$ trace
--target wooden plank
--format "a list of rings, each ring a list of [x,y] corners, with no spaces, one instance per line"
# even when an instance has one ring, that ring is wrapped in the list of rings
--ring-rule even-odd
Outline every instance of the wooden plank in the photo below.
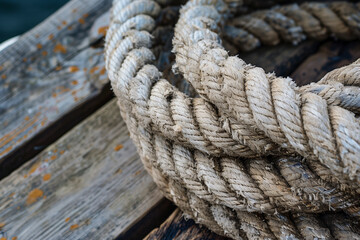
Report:
[[[18,240],[27,239],[113,239],[125,230],[130,228],[144,216],[150,209],[158,204],[163,198],[150,176],[146,173],[138,156],[135,147],[129,138],[125,123],[121,119],[118,108],[114,99],[90,117],[66,134],[27,163],[0,182],[0,229],[3,236],[10,239],[16,236]],[[158,217],[164,218],[169,210],[165,210],[160,207]],[[155,228],[156,220],[149,224]],[[167,202],[161,204],[168,208]]]
[[[0,179],[8,174],[21,164],[32,157],[106,102],[113,96],[110,90],[105,70],[103,58],[103,48],[94,48],[90,45],[102,38],[104,34],[98,29],[91,28],[95,20],[107,11],[111,4],[111,0],[73,0],[44,22],[29,32],[22,36],[13,44],[0,52]]]
[[[199,239],[226,240],[230,240],[230,239],[218,235],[212,232],[206,228],[198,225],[192,220],[186,220],[179,209],[176,209],[170,216],[160,227],[155,229],[147,236],[146,236],[144,240],[162,240],[169,239],[178,240]]]
[[[263,46],[260,48],[250,52],[244,53],[239,52],[238,56],[246,62],[256,66],[261,67],[267,72],[274,72],[280,76],[287,76],[297,68],[305,58],[316,51],[320,43],[313,41],[305,41],[296,46],[286,43],[282,43],[277,46]]]
[[[328,41],[322,45],[316,53],[310,56],[304,61],[301,64],[291,75],[291,76],[300,86],[308,84],[308,83],[320,80],[326,73],[332,70],[349,64],[360,58],[360,43],[356,41],[352,42],[340,42]]]

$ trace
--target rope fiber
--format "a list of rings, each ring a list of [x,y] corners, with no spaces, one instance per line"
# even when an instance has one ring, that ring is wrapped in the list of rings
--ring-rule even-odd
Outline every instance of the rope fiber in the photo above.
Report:
[[[178,89],[167,80],[153,63],[156,58],[152,50],[152,32],[156,31],[156,19],[161,11],[161,5],[166,5],[170,1],[132,0],[114,0],[111,15],[111,22],[106,37],[105,57],[108,74],[122,114],[145,167],[165,196],[172,201],[190,218],[219,234],[237,239],[360,239],[358,220],[360,216],[360,160],[360,123],[357,117],[360,109],[360,61],[332,71],[317,83],[299,87],[290,78],[279,77],[260,68],[246,63],[236,56],[229,56],[221,43],[220,33],[244,50],[252,50],[261,44],[274,45],[282,40],[296,44],[307,37],[321,40],[329,36],[345,40],[359,39],[360,10],[356,4],[345,2],[292,4],[259,11],[233,18],[232,6],[241,6],[243,1],[192,0],[182,7],[179,20],[174,29],[173,48],[176,57],[175,72],[181,73],[196,91],[199,97],[192,97]]]

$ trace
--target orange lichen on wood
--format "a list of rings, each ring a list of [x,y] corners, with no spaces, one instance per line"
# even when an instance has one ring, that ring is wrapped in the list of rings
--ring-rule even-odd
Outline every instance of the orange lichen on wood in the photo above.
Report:
[[[89,15],[90,14],[87,13],[83,14],[83,18],[87,18]]]
[[[32,166],[30,169],[28,174],[30,175],[33,174],[40,165],[40,162],[37,162],[33,165]]]
[[[57,97],[57,93],[52,93],[52,97],[55,98]]]
[[[45,126],[46,122],[46,120],[44,120],[41,122],[41,126]]]
[[[57,29],[60,30],[61,30],[62,27],[61,26],[57,26]]]
[[[62,66],[58,66],[54,69],[57,71],[61,70],[62,68]]]
[[[56,44],[53,51],[56,53],[60,52],[64,54],[65,54],[67,50],[66,49],[62,44],[58,43],[59,44]]]
[[[52,155],[54,156],[50,156],[52,157],[49,159],[54,160],[58,157],[56,155]]]
[[[16,240],[19,239],[15,236],[16,237],[12,237],[12,240]]]
[[[1,156],[11,151],[13,147],[11,146],[9,146],[9,147],[4,150],[4,151],[0,153],[0,157]]]
[[[65,151],[63,150],[62,150],[59,152],[61,155],[64,154]]]
[[[48,52],[47,54],[47,51],[43,51],[42,54],[43,56],[47,56]]]
[[[10,142],[14,139],[20,134],[24,132],[29,128],[36,123],[40,114],[40,112],[38,112],[34,117],[34,119],[26,124],[21,126],[6,134],[2,137],[0,139],[0,148],[4,146]],[[3,154],[5,153],[0,153],[0,157]]]
[[[86,21],[82,18],[81,18],[78,20],[80,24],[84,24],[85,22]]]
[[[63,20],[65,21],[62,21],[62,24],[65,25],[67,24],[67,21]]]
[[[42,44],[39,43],[36,45],[38,49],[41,49],[42,48]]]
[[[136,176],[140,174],[142,171],[143,170],[139,170],[137,171],[136,171],[134,175]]]
[[[3,237],[1,237],[0,240],[7,240],[7,238]]]
[[[48,37],[49,41],[50,40],[54,39],[54,35],[52,34],[51,33]]]
[[[100,71],[100,75],[104,75],[106,72],[106,70],[104,66]]]
[[[42,197],[44,193],[43,192],[41,189],[36,188],[34,189],[29,193],[26,201],[26,205],[30,205],[34,203],[40,198]]]
[[[74,224],[70,226],[70,230],[74,230],[78,228],[80,226],[78,224]]]
[[[65,220],[65,222],[69,222],[70,221],[70,217],[67,217]]]
[[[97,66],[96,66],[92,68],[91,68],[89,72],[90,72],[90,74],[96,73],[94,72],[96,71],[100,68]]]
[[[3,70],[3,66],[0,66],[0,71]]]
[[[4,73],[1,77],[2,79],[6,79],[7,77]]]
[[[31,119],[29,118],[31,117],[27,116],[23,119],[27,121]]]
[[[4,221],[3,223],[2,221],[0,224],[0,229],[2,229],[5,225]]]
[[[70,83],[73,85],[77,85],[78,83],[78,81],[76,80],[74,80]]]
[[[49,181],[51,179],[51,175],[52,174],[48,173],[44,175],[43,178],[44,181]]]
[[[76,66],[70,66],[69,69],[69,71],[73,73],[79,71],[79,68]]]
[[[104,27],[100,27],[98,30],[98,34],[101,34],[105,36],[108,29],[108,26],[102,26]]]
[[[124,145],[120,144],[114,147],[115,152],[116,151],[118,151],[122,149],[124,147],[122,146]]]

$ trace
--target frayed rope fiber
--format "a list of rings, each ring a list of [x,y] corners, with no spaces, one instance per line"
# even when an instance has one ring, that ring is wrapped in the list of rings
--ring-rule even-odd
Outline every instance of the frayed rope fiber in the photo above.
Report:
[[[155,57],[151,50],[153,38],[151,33],[156,27],[155,19],[167,1],[133,0],[114,0],[105,48],[106,66],[113,89],[117,97],[122,117],[125,121],[145,167],[165,196],[172,201],[190,218],[219,234],[236,239],[351,239],[360,238],[357,222],[360,217],[360,122],[356,115],[360,110],[360,64],[359,60],[345,67],[333,70],[317,83],[299,87],[289,78],[279,77],[260,68],[246,63],[238,57],[230,56],[221,43],[219,34],[222,30],[229,37],[229,26],[239,31],[236,41],[242,45],[244,50],[252,50],[260,44],[271,45],[279,44],[280,39],[296,44],[306,38],[323,39],[330,36],[346,40],[359,39],[360,11],[357,4],[343,2],[325,3],[308,3],[276,7],[231,19],[231,6],[241,6],[241,1],[191,0],[181,9],[173,40],[173,49],[177,63],[173,66],[194,88],[200,97],[191,97],[174,87],[153,64]]]

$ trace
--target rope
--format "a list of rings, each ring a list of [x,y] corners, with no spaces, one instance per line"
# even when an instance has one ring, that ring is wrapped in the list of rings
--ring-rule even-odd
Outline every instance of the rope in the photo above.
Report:
[[[172,86],[152,63],[155,57],[151,50],[152,38],[149,32],[155,29],[155,17],[159,15],[161,8],[156,2],[139,0],[131,1],[119,0],[114,2],[111,22],[106,39],[106,65],[114,91],[117,96],[122,116],[127,125],[145,167],[165,196],[181,208],[186,216],[208,227],[215,232],[235,239],[274,238],[326,238],[347,236],[358,237],[357,233],[347,226],[345,215],[335,214],[343,223],[325,223],[319,214],[331,210],[342,210],[355,218],[359,218],[359,185],[348,178],[357,178],[356,144],[359,138],[358,121],[351,111],[358,111],[358,97],[356,63],[329,73],[319,83],[299,88],[288,78],[279,78],[272,74],[266,74],[260,69],[246,64],[240,59],[228,56],[219,43],[219,38],[215,31],[223,20],[216,9],[225,14],[227,6],[219,1],[213,1],[215,5],[200,5],[209,1],[191,1],[181,10],[181,17],[175,29],[174,47],[178,69],[200,94],[201,98],[191,98]],[[345,177],[343,172],[350,164],[352,172]],[[323,146],[323,141],[330,138],[330,145]],[[260,157],[270,154],[274,156],[269,160]],[[339,154],[343,166],[336,162]],[[321,132],[310,134],[313,129]],[[307,157],[306,163],[300,156]]]
[[[345,176],[351,180],[356,180],[351,184],[357,186],[360,180],[359,165],[356,156],[360,156],[360,141],[356,136],[360,136],[360,126],[353,113],[345,108],[349,103],[342,100],[339,107],[328,103],[329,99],[325,99],[310,91],[304,91],[304,88],[298,88],[290,78],[277,77],[273,74],[266,74],[263,69],[247,64],[237,57],[230,57],[219,42],[219,37],[212,26],[216,26],[221,23],[221,16],[217,9],[222,10],[206,3],[199,2],[187,4],[182,10],[182,14],[175,28],[175,34],[173,42],[177,68],[192,85],[202,97],[216,106],[220,114],[234,119],[230,124],[235,124],[238,129],[231,128],[231,134],[239,137],[242,143],[249,141],[246,145],[255,152],[265,153],[269,146],[283,148],[280,152],[295,152],[308,159],[319,161],[330,169],[335,176],[341,180]],[[351,88],[356,95],[347,98],[359,98],[359,89]],[[335,31],[337,25],[333,26],[327,23],[331,30]],[[351,137],[343,132],[354,133]],[[327,7],[325,12],[331,12]],[[317,83],[311,86],[317,88]],[[347,93],[343,92],[338,94],[342,95]]]

